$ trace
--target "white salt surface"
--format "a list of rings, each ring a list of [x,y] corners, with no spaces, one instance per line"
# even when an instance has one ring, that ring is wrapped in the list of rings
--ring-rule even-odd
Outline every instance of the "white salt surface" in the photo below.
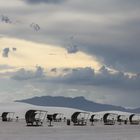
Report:
[[[4,111],[15,111],[16,115],[20,116],[19,122],[15,122],[15,118],[13,122],[2,122],[0,119],[0,140],[140,140],[140,125],[129,125],[131,124],[125,125],[124,124],[120,125],[116,124],[112,126],[106,126],[101,123],[98,123],[93,126],[90,125],[90,123],[86,126],[75,126],[71,123],[70,127],[66,125],[66,122],[57,123],[53,123],[53,127],[48,127],[48,122],[44,122],[43,126],[37,127],[27,127],[26,124],[25,120],[21,118],[24,118],[24,113],[29,109],[34,109],[32,108],[41,109],[46,109],[51,113],[56,112],[60,112],[65,114],[65,116],[70,117],[71,114],[75,111],[77,110],[73,109],[63,108],[45,107],[41,107],[33,106],[27,104],[13,103],[7,103],[3,104],[0,104],[0,114]]]
[[[59,124],[53,123],[53,127],[48,127],[48,124],[45,122],[43,126],[39,127],[27,127],[25,122],[23,119],[21,122],[21,120],[18,122],[1,122],[0,125],[0,140],[140,140],[140,125],[119,125],[117,124],[113,126],[107,126],[101,125],[89,126],[91,125],[85,126],[76,126],[70,125],[72,126],[67,126],[66,124],[62,123]]]

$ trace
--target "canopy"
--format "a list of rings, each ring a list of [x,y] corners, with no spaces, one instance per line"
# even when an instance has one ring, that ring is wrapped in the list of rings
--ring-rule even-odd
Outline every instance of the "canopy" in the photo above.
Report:
[[[88,118],[90,113],[86,112],[74,112],[71,117],[71,121],[75,124],[73,125],[86,125],[87,123]]]
[[[43,122],[46,116],[47,112],[48,111],[38,110],[28,110],[25,115],[25,117],[27,125],[42,125]]]
[[[2,116],[2,121],[12,121],[15,113],[13,112],[3,112],[1,118]]]

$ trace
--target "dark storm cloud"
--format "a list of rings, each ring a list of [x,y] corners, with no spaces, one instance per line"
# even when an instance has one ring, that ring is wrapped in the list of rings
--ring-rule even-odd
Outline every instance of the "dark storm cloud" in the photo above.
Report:
[[[2,54],[3,57],[8,57],[9,55],[10,49],[9,48],[5,48],[1,51],[3,51]]]
[[[103,66],[99,71],[99,73],[95,73],[93,69],[89,67],[85,68],[81,68],[73,69],[63,76],[58,77],[53,79],[52,77],[52,81],[55,82],[60,82],[69,84],[86,85],[100,86],[103,87],[118,88],[122,89],[123,88],[129,88],[129,86],[134,89],[135,88],[139,88],[139,84],[137,85],[132,84],[135,83],[136,83],[138,79],[135,77],[131,78],[127,75],[121,72],[111,73],[107,68]]]
[[[44,77],[44,69],[42,67],[38,66],[37,66],[35,71],[29,70],[25,70],[27,69],[22,68],[15,73],[11,78],[15,80],[22,80],[20,81],[25,80],[35,79],[33,80]]]
[[[130,41],[128,41],[131,45],[130,47],[126,45],[122,45],[122,48],[118,47],[120,46],[115,45],[109,46],[111,45],[106,46],[102,45],[98,45],[93,43],[91,47],[91,43],[88,48],[83,48],[83,47],[85,43],[81,44],[83,50],[92,55],[93,54],[97,56],[97,58],[101,59],[101,61],[109,67],[120,71],[136,73],[140,72],[139,64],[140,56],[140,49],[138,43],[135,47]]]
[[[129,0],[106,0],[102,1],[96,0],[68,0],[60,5],[55,4],[52,6],[45,4],[38,7],[30,5],[30,7],[28,10],[28,5],[24,5],[25,7],[18,13],[19,9],[13,13],[14,17],[16,15],[17,19],[23,17],[23,22],[29,26],[33,21],[39,25],[41,25],[41,30],[36,34],[23,25],[23,26],[18,25],[16,30],[11,29],[11,30],[1,28],[1,33],[20,38],[39,42],[44,43],[50,43],[55,44],[61,46],[65,48],[70,52],[77,52],[77,47],[70,47],[69,42],[65,38],[70,36],[76,33],[76,37],[74,40],[77,43],[73,46],[78,46],[78,51],[82,51],[87,53],[91,55],[95,55],[101,62],[110,67],[116,69],[120,71],[138,73],[140,72],[139,66],[140,54],[140,46],[139,48],[140,40],[139,38],[140,34],[140,30],[139,26],[140,22],[140,8],[140,1],[136,0],[133,1]],[[41,2],[45,3],[50,2],[56,2],[51,0],[52,1],[30,0],[26,0],[25,2],[29,1],[33,3]],[[12,11],[10,15],[12,18]],[[36,16],[35,20],[32,18]],[[28,23],[25,22],[28,21]]]
[[[30,70],[22,69],[16,72],[13,77],[15,80],[10,79],[12,83],[16,83],[14,87],[11,83],[7,88],[7,80],[5,83],[1,80],[1,90],[5,86],[3,93],[11,86],[11,88],[8,95],[11,95],[11,91],[14,89],[13,95],[23,89],[22,93],[29,93],[33,95],[32,90],[27,90],[23,87],[22,83],[35,83],[35,88],[37,84],[44,94],[48,93],[56,95],[83,95],[91,97],[94,100],[101,98],[101,101],[108,103],[125,105],[128,106],[139,106],[140,90],[140,75],[139,77],[140,69],[139,65],[140,55],[140,27],[139,29],[140,21],[140,1],[136,0],[68,0],[64,1],[44,0],[5,0],[0,2],[1,15],[8,17],[5,22],[0,19],[0,29],[2,36],[22,39],[41,43],[52,44],[63,47],[67,50],[71,44],[78,46],[78,51],[82,51],[92,56],[93,55],[106,66],[118,70],[116,73],[111,73],[106,67],[102,67],[97,74],[92,68],[80,68],[74,69],[66,68],[61,71],[65,74],[59,75],[61,70],[57,68],[52,69],[51,72],[54,76],[55,73],[57,77],[52,77],[46,74],[43,68],[34,71]],[[30,26],[31,23],[37,23],[42,29],[35,33]],[[78,87],[77,94],[76,94],[64,89],[70,86],[72,89]],[[138,73],[130,77],[123,72],[129,72]],[[74,36],[74,40],[69,40],[70,36]],[[8,24],[9,20],[16,24]],[[51,90],[45,89],[47,86],[52,88]],[[43,83],[45,87],[41,87]],[[4,66],[1,66],[2,71]],[[10,47],[10,54],[12,50]],[[56,55],[53,53],[49,55]],[[17,25],[16,21],[19,21]],[[37,94],[41,96],[41,93]]]
[[[53,3],[54,4],[58,4],[63,2],[67,0],[24,0],[27,2],[31,4],[45,3],[52,4]]]
[[[98,73],[95,73],[93,68],[88,67],[84,68],[80,68],[70,69],[66,71],[64,69],[65,74],[63,76],[63,74],[58,76],[52,77],[44,73],[43,68],[39,67],[35,70],[37,71],[28,71],[24,69],[20,69],[20,70],[16,72],[12,78],[16,80],[22,81],[23,80],[33,80],[37,79],[39,83],[40,82],[55,83],[59,83],[71,85],[85,85],[107,87],[113,89],[124,89],[135,90],[139,90],[140,88],[140,74],[137,74],[133,76],[130,76],[121,72],[112,72],[109,70],[104,66],[102,66]],[[60,71],[55,68],[55,72]]]

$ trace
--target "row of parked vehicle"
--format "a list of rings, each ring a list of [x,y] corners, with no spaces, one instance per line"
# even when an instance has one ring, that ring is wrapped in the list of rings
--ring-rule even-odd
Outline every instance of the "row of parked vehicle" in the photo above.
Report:
[[[138,114],[120,115],[116,113],[110,113],[106,112],[103,114],[104,113],[100,114],[96,113],[91,115],[89,113],[85,112],[75,112],[72,116],[72,120],[75,126],[76,125],[86,125],[89,119],[91,123],[91,125],[94,125],[94,123],[99,122],[103,122],[105,126],[106,125],[113,125],[117,122],[119,124],[123,124],[121,123],[127,124],[127,123],[131,124],[135,125],[133,124],[138,125],[140,122],[140,115]],[[89,117],[90,115],[90,119]]]
[[[25,119],[27,126],[41,126],[45,120],[49,121],[50,122],[50,126],[52,121],[56,122],[60,122],[62,120],[63,116],[63,114],[61,113],[47,114],[47,111],[42,110],[38,110],[30,109],[32,110],[28,110],[25,114]],[[17,120],[18,122],[19,118],[18,116],[15,116],[15,112],[3,112],[1,116],[2,121],[5,122],[9,122],[13,121],[14,118],[16,118],[16,122]]]
[[[71,122],[75,125],[79,125],[83,126],[88,124],[88,122],[91,122],[91,125],[94,125],[94,123],[101,122],[105,123],[103,124],[106,125],[114,125],[117,121],[120,125],[122,123],[127,124],[127,123],[131,124],[135,124],[135,125],[140,123],[140,115],[136,114],[124,115],[119,115],[115,113],[107,113],[107,112],[103,114],[97,114],[99,113],[92,114],[88,112],[74,112],[71,117],[71,119],[67,119],[63,116],[65,115],[61,113],[48,114],[48,112],[43,110],[28,110],[25,114],[25,119],[27,126],[39,126],[43,125],[43,123],[46,119],[49,123],[49,126],[52,126],[51,122],[52,124],[53,120],[55,122],[61,122],[62,120],[62,119],[67,122],[67,125],[70,125],[71,123]],[[4,121],[10,122],[8,121],[13,121],[13,120],[15,113],[13,112],[3,112],[1,116],[2,120],[2,121],[6,122]],[[18,121],[18,116],[16,116],[16,121]]]

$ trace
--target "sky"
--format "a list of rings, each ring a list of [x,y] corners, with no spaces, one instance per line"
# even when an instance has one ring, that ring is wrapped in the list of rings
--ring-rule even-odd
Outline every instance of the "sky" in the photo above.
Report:
[[[49,95],[54,96],[63,96],[70,97],[83,96],[87,99],[100,103],[110,104],[133,108],[134,107],[140,107],[140,67],[139,63],[140,57],[140,30],[139,26],[140,22],[140,1],[136,0],[76,0],[4,0],[0,0],[0,97],[1,95],[0,102],[15,101],[13,100],[30,98],[36,96],[45,96]]]

